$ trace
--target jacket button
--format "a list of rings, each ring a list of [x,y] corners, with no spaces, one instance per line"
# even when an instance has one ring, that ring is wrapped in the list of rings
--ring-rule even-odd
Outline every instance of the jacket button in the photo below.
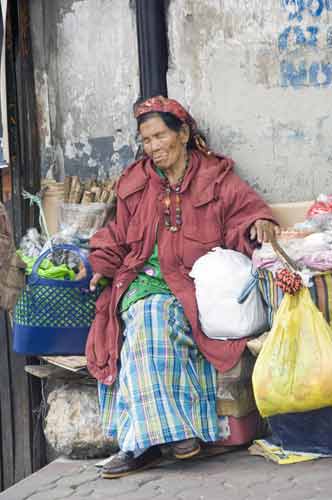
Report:
[[[116,285],[117,289],[118,288],[122,287],[123,283],[122,282],[118,282]]]

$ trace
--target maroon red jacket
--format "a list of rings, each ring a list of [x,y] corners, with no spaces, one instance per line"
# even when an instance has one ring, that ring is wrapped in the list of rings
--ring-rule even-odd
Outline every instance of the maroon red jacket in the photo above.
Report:
[[[161,271],[168,286],[184,307],[185,314],[191,325],[194,338],[202,354],[220,371],[227,371],[237,363],[246,345],[246,340],[222,341],[209,339],[202,331],[199,322],[194,283],[189,274],[194,262],[214,247],[221,246],[251,255],[253,247],[248,237],[249,228],[258,219],[273,219],[270,209],[254,191],[232,171],[233,161],[226,158],[214,156],[208,157],[196,151],[191,154],[190,163],[181,187],[182,228],[174,233],[167,230],[164,225],[163,188],[165,181],[154,170],[151,160],[144,159],[127,168],[119,180],[117,191],[118,199],[116,219],[95,234],[91,240],[91,250],[90,261],[94,271],[113,279],[112,286],[105,289],[97,301],[97,312],[89,334],[86,350],[89,371],[101,382],[112,384],[117,376],[117,364],[122,343],[121,327],[117,307],[124,293],[150,255],[157,239]]]

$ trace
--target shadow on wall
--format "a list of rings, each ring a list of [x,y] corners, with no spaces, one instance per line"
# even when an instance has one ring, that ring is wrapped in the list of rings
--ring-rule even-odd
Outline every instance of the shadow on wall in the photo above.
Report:
[[[55,177],[63,174],[73,176],[79,174],[82,179],[94,177],[103,178],[118,176],[127,165],[134,161],[135,156],[135,152],[131,146],[125,145],[116,150],[114,146],[114,136],[104,137],[90,138],[83,142],[72,143],[67,141],[63,150],[59,145],[56,151],[50,148],[45,153],[43,162],[42,175],[44,177],[55,167],[56,172]]]

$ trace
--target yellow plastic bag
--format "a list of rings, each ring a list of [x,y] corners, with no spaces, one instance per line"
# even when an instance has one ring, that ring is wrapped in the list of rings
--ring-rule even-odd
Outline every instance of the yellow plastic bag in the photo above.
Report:
[[[308,288],[303,288],[294,296],[285,294],[274,320],[272,329],[257,359],[253,374],[253,384],[255,397],[258,408],[263,417],[292,412],[304,412],[325,407],[332,406],[332,331],[322,314],[313,303]]]

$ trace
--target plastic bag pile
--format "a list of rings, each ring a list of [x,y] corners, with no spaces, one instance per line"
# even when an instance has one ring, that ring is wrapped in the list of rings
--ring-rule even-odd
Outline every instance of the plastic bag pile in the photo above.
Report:
[[[324,272],[332,269],[332,195],[320,195],[315,202],[309,209],[306,216],[306,220],[302,223],[297,224],[290,230],[282,232],[279,242],[286,252],[298,266],[302,270],[308,273]],[[283,265],[278,259],[271,245],[264,243],[261,248],[254,251],[253,256],[253,262],[257,269],[264,269],[276,273]]]

